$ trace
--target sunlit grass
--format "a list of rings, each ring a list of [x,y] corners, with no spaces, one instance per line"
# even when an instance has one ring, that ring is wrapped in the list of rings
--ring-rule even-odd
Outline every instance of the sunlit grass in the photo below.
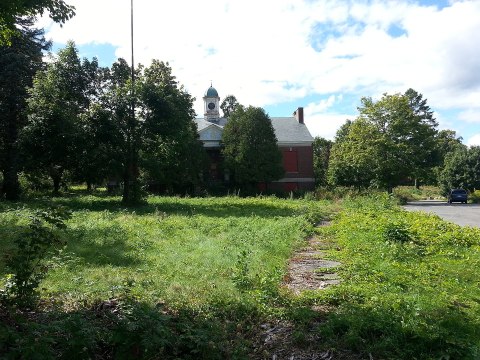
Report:
[[[423,359],[476,359],[480,354],[480,290],[477,271],[480,264],[480,229],[464,227],[445,222],[436,216],[417,212],[407,212],[393,205],[391,200],[377,195],[376,197],[344,202],[344,209],[327,232],[338,241],[341,250],[331,254],[344,264],[339,270],[343,283],[318,295],[317,301],[333,304],[337,307],[322,327],[321,332],[336,346],[348,348],[367,356],[371,353],[374,358]]]
[[[248,278],[275,277],[279,283],[291,252],[303,241],[311,227],[308,217],[326,218],[330,211],[327,204],[303,200],[282,200],[274,198],[253,198],[243,199],[235,197],[207,198],[151,197],[146,205],[131,209],[122,207],[119,198],[88,196],[49,199],[48,204],[52,203],[65,206],[73,210],[73,216],[68,222],[65,234],[67,245],[59,256],[52,261],[51,268],[41,285],[43,297],[86,297],[104,299],[115,296],[126,289],[142,300],[153,303],[166,302],[170,305],[202,306],[216,301],[235,302],[246,295],[240,292],[233,281],[239,257],[242,252],[247,253]],[[4,212],[1,220],[15,228],[15,217]],[[47,206],[47,202],[40,200],[29,204],[35,207]],[[23,212],[29,212],[28,206]]]

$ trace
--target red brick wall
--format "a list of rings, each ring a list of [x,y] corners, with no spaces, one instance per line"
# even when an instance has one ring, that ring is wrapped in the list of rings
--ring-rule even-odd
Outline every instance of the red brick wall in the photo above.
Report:
[[[285,175],[286,178],[314,178],[313,165],[313,150],[312,146],[304,146],[302,147],[298,146],[296,147],[280,147],[284,161],[284,165],[288,161],[293,161],[288,159],[290,155],[284,153],[288,153],[297,152],[297,172],[286,172]]]

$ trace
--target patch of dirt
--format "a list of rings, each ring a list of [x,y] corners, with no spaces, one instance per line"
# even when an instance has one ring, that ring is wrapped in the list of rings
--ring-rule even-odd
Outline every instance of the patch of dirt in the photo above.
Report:
[[[316,306],[311,309],[318,314],[318,318],[301,330],[296,329],[292,323],[285,321],[279,321],[275,323],[262,324],[259,330],[260,336],[257,342],[255,353],[255,359],[288,360],[318,360],[359,359],[356,355],[346,351],[336,350],[318,350],[318,346],[321,342],[320,334],[316,330],[324,317],[331,309],[321,306]],[[318,236],[314,236],[308,240],[307,246],[295,253],[290,261],[288,274],[285,278],[283,285],[298,295],[304,290],[320,290],[340,283],[341,279],[335,271],[342,263],[325,259],[325,250],[335,249],[336,245]],[[330,222],[322,222],[316,226],[328,226]]]
[[[332,248],[332,244],[321,238],[314,236],[308,240],[308,245],[296,253],[290,261],[288,274],[285,279],[284,285],[296,294],[298,294],[305,290],[313,290],[324,289],[329,286],[339,284],[341,280],[335,270],[341,263],[334,261],[324,259],[325,254],[321,251]],[[328,226],[329,222],[322,222],[316,226]]]

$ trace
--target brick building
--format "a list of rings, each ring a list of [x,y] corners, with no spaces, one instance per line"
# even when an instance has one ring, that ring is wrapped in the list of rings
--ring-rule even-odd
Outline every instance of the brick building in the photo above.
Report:
[[[271,119],[277,140],[278,146],[282,154],[285,173],[283,178],[267,184],[259,184],[260,189],[292,191],[293,190],[314,190],[313,155],[313,138],[304,123],[303,108],[299,107],[291,117],[276,117]],[[195,119],[198,128],[199,136],[210,158],[209,179],[213,182],[230,182],[229,173],[222,167],[223,161],[221,152],[223,128],[229,119],[220,116],[220,98],[216,89],[211,86],[204,95],[204,117]]]

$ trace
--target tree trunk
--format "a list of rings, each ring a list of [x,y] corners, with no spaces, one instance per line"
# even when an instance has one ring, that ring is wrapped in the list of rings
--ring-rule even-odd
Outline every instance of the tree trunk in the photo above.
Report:
[[[9,167],[11,168],[2,172],[4,177],[2,190],[5,195],[6,200],[14,201],[19,199],[20,195],[20,186],[17,172],[15,168]]]
[[[53,186],[54,190],[53,191],[53,195],[55,196],[59,195],[59,193],[61,182],[63,170],[61,169],[57,166],[53,166],[50,170],[50,178],[51,176],[53,182]]]
[[[125,169],[123,178],[124,182],[124,187],[123,191],[122,202],[125,204],[133,205],[139,203],[141,200],[140,187],[138,181],[138,157],[136,153],[133,152],[127,156],[129,156],[129,160]]]
[[[59,195],[60,184],[61,178],[59,176],[56,176],[52,177],[54,188],[54,192],[53,190],[54,195]]]

